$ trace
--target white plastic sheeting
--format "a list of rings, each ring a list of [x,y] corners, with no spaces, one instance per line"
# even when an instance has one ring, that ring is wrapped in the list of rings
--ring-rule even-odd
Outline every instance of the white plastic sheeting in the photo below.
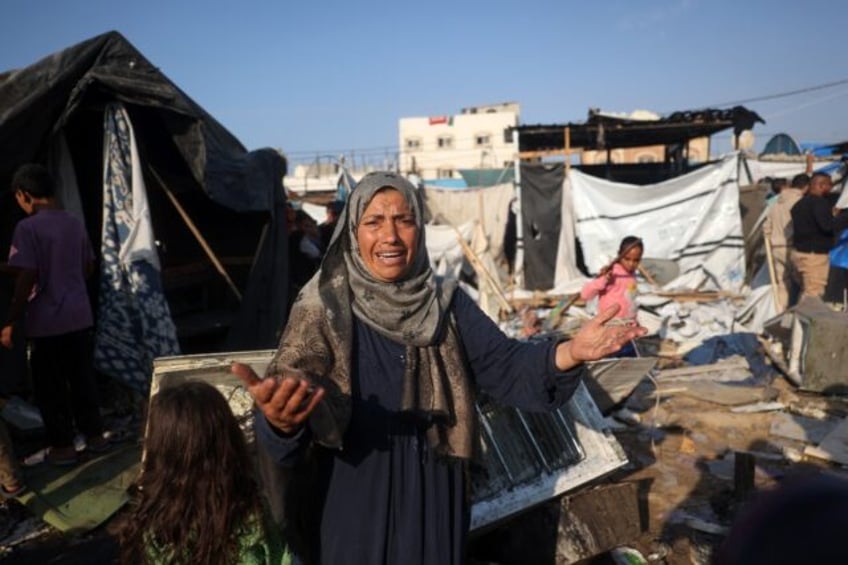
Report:
[[[458,280],[464,259],[463,250],[458,239],[458,232],[467,242],[471,241],[476,223],[472,221],[461,225],[456,228],[449,225],[425,225],[425,238],[427,250],[435,275]]]
[[[444,190],[429,188],[423,189],[424,204],[434,223],[459,226],[473,220],[479,222],[488,238],[488,251],[496,259],[503,253],[503,243],[510,202],[514,196],[514,188],[512,182],[491,187],[460,190]]]
[[[687,281],[697,273],[701,290],[714,289],[739,291],[744,281],[745,267],[743,234],[739,207],[738,154],[733,153],[718,163],[658,184],[643,186],[611,182],[571,170],[569,179],[571,198],[570,206],[576,233],[580,240],[586,264],[591,272],[597,272],[616,256],[621,239],[629,234],[643,238],[646,256],[676,260],[682,276],[667,284],[665,288],[682,288],[681,281]],[[563,278],[556,281],[556,288],[566,285],[569,274],[563,269]],[[563,250],[564,260],[574,261],[575,254]]]

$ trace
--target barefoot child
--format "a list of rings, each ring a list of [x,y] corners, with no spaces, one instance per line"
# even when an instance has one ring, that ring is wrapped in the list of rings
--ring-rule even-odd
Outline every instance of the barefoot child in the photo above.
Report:
[[[214,387],[204,382],[192,381],[164,389],[151,400],[145,444],[146,453],[135,499],[116,532],[121,548],[123,563],[165,564],[178,563],[279,565],[291,563],[291,558],[261,500],[245,438],[223,395]]]

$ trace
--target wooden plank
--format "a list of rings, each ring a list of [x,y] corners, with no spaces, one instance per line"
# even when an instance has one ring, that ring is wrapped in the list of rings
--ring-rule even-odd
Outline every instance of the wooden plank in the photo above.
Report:
[[[848,465],[848,417],[839,423],[822,441],[818,447],[808,446],[804,449],[804,454],[810,456],[825,460],[839,463],[844,465]]]
[[[743,501],[747,499],[755,489],[755,458],[753,454],[737,451],[734,458],[734,494],[737,501]]]
[[[838,423],[832,420],[820,420],[803,416],[784,413],[777,413],[772,418],[770,429],[770,435],[791,439],[811,444],[818,444],[822,442],[827,435],[835,429]]]
[[[706,382],[695,382],[687,383],[681,393],[698,399],[717,404],[729,406],[737,406],[763,400],[772,400],[776,395],[776,391],[762,387],[734,386],[708,381]]]
[[[556,563],[572,563],[593,557],[606,552],[615,547],[628,544],[638,537],[643,529],[640,517],[637,484],[632,482],[607,485],[566,498],[562,501],[556,552]]]

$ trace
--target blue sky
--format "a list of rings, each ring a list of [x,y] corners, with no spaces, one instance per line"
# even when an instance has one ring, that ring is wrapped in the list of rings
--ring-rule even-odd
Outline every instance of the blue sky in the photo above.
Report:
[[[337,153],[342,150],[389,151],[397,145],[397,122],[400,117],[451,114],[466,106],[506,101],[520,102],[523,124],[584,121],[589,107],[626,112],[641,108],[663,113],[764,96],[848,79],[844,50],[847,41],[848,3],[840,0],[772,1],[687,0],[501,1],[474,2],[431,0],[420,2],[305,0],[300,2],[261,0],[188,2],[153,0],[138,2],[91,0],[3,0],[0,22],[0,71],[23,67],[51,53],[111,29],[119,31],[174,82],[229,129],[249,148],[278,147],[297,160],[307,153]],[[771,134],[784,131],[803,141],[848,140],[848,87],[847,83],[801,95],[745,104],[768,121],[754,130],[760,146]]]

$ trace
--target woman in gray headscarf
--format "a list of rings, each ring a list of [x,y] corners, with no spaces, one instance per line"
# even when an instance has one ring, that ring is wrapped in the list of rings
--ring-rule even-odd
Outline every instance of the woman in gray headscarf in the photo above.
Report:
[[[570,341],[555,343],[527,343],[507,338],[463,291],[433,275],[425,247],[422,206],[418,192],[404,177],[390,173],[369,173],[353,189],[319,271],[303,289],[294,304],[278,350],[263,380],[242,364],[232,370],[244,380],[257,403],[256,437],[283,467],[307,461],[309,486],[288,489],[306,501],[287,522],[306,530],[308,539],[301,551],[306,561],[331,564],[426,563],[439,565],[463,562],[469,512],[465,473],[475,445],[475,390],[482,389],[497,401],[528,410],[551,410],[568,400],[583,374],[583,362],[604,357],[644,332],[643,328],[603,325],[616,313],[616,306],[591,321]]]

